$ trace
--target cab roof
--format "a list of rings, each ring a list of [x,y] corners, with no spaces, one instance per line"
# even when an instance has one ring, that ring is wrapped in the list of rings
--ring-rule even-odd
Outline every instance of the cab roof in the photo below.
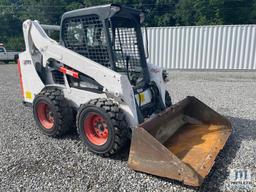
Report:
[[[107,4],[105,5],[96,6],[85,8],[79,9],[71,11],[64,13],[61,20],[65,20],[65,18],[75,17],[79,16],[95,14],[99,16],[102,19],[106,19],[110,18],[119,13],[128,14],[132,15],[136,17],[140,17],[139,16],[142,12],[133,8],[128,7],[123,5],[115,4]]]

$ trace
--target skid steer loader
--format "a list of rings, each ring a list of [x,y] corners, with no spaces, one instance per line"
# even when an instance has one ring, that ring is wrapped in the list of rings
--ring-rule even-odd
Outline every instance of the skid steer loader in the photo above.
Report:
[[[141,26],[144,19],[144,14],[134,9],[119,5],[111,4],[70,11],[62,16],[60,28],[60,43],[55,41],[48,37],[38,21],[27,20],[23,24],[23,28],[26,50],[19,54],[18,67],[24,104],[33,108],[34,118],[39,129],[48,136],[57,137],[67,133],[76,124],[77,130],[80,137],[89,150],[106,157],[116,154],[130,138],[131,144],[128,165],[134,170],[181,181],[188,185],[199,186],[210,170],[218,153],[223,147],[231,132],[231,126],[228,120],[217,113],[194,97],[188,97],[176,104],[172,105],[170,96],[166,89],[167,73],[155,65],[147,63],[144,47]]]

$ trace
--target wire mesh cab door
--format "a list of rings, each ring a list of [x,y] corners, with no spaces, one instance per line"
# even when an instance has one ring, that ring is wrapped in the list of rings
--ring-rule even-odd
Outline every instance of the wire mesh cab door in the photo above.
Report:
[[[144,85],[147,74],[147,69],[141,32],[140,25],[137,20],[130,16],[119,14],[119,15],[112,17],[107,25],[108,30],[109,28],[109,33],[111,44],[112,54],[113,52],[114,67],[115,71],[127,75],[132,85],[136,86],[143,83]]]
[[[111,63],[110,58],[108,52],[108,46],[103,25],[103,23],[100,19],[95,13],[90,15],[86,15],[68,18],[65,19],[63,23],[62,38],[64,42],[65,47],[66,47],[92,60],[106,67],[111,67]]]

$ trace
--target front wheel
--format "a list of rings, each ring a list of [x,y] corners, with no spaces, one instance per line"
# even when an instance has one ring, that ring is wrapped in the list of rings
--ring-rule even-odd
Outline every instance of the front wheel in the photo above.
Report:
[[[165,101],[166,107],[170,107],[172,105],[172,101],[170,95],[168,91],[166,91],[165,94]]]
[[[128,129],[124,114],[120,109],[116,103],[111,100],[107,99],[96,99],[92,100],[87,104],[82,105],[79,110],[77,116],[77,127],[79,135],[82,140],[88,148],[90,150],[97,154],[104,156],[110,156],[116,154],[124,146],[127,141],[128,137],[127,138]]]

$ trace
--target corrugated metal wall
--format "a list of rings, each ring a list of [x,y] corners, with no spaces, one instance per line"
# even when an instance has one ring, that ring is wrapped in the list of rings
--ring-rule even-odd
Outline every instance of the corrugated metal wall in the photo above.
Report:
[[[149,57],[149,62],[160,66],[164,68],[173,69],[248,69],[256,69],[256,25],[239,25],[235,26],[204,26],[182,27],[165,27],[147,28],[148,35]]]

